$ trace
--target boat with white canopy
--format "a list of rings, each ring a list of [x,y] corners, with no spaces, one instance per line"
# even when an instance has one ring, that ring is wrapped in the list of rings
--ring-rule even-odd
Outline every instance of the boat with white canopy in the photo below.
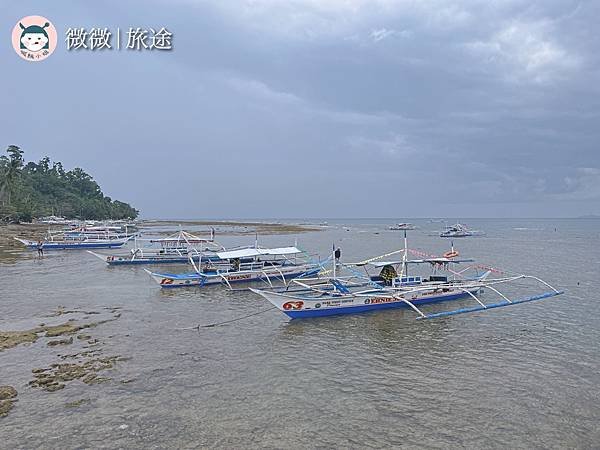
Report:
[[[201,262],[198,266],[193,260],[194,272],[177,274],[171,273],[162,273],[147,271],[152,278],[163,288],[194,286],[225,285],[230,288],[232,283],[262,281],[273,287],[273,282],[281,282],[298,277],[315,276],[323,266],[310,260],[309,256],[295,246],[285,247],[271,248],[253,247],[217,252],[213,255],[218,259]]]

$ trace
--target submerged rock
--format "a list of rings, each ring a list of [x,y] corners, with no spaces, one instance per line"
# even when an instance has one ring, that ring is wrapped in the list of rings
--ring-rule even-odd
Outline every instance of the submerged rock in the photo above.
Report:
[[[15,388],[11,386],[5,385],[7,386],[0,386],[0,400],[4,400],[16,398],[18,394]]]
[[[13,408],[16,398],[18,394],[15,388],[11,386],[0,386],[0,417],[3,417],[7,415],[9,411]]]
[[[86,399],[82,399],[71,402],[66,403],[65,406],[65,407],[69,408],[73,408],[78,407],[84,404],[90,403],[92,401],[88,398],[84,398]]]
[[[0,332],[0,351],[17,346],[17,345],[27,343],[32,343],[36,341],[39,337],[36,330],[28,330],[26,331],[16,331]]]
[[[65,386],[65,384],[61,383],[52,383],[45,386],[44,389],[49,392],[52,392],[63,389]]]
[[[0,331],[0,351],[17,346],[17,345],[27,343],[34,343],[40,338],[43,333],[45,337],[57,337],[65,335],[73,335],[84,329],[93,328],[101,324],[113,321],[119,318],[115,317],[96,322],[80,324],[74,323],[72,319],[63,324],[48,326],[50,325],[40,325],[39,327],[28,330],[20,331]],[[92,337],[87,335],[81,335],[86,337],[77,338],[87,340]],[[50,345],[59,345],[58,344],[48,344]]]
[[[48,342],[47,345],[50,346],[65,345],[69,345],[73,343],[73,339],[72,337],[68,339],[63,339],[51,341]]]
[[[113,368],[116,362],[120,360],[120,356],[114,356],[110,357],[97,358],[79,363],[57,363],[51,364],[49,369],[35,369],[34,376],[34,380],[30,381],[29,385],[43,389],[50,392],[65,388],[65,383],[77,379],[89,385],[93,384],[102,383],[111,380],[109,377],[102,377],[97,374],[99,372]]]
[[[44,327],[46,332],[45,337],[55,337],[60,336],[66,334],[74,334],[83,329],[88,328],[96,324],[88,324],[78,325],[71,323],[67,322],[67,323],[60,325]]]
[[[0,417],[3,417],[9,414],[7,413],[12,409],[14,402],[11,400],[0,400]]]

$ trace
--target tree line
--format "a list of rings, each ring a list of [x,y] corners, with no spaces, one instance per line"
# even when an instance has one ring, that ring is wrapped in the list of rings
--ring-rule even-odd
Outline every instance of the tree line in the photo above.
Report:
[[[52,162],[48,156],[37,162],[26,162],[23,157],[24,152],[18,146],[10,145],[6,151],[7,155],[0,156],[0,221],[9,222],[30,221],[34,218],[50,215],[56,215],[70,218],[99,220],[112,219],[134,219],[140,212],[128,204],[111,198],[103,194],[100,187],[89,174],[79,167],[65,172],[61,162]]]

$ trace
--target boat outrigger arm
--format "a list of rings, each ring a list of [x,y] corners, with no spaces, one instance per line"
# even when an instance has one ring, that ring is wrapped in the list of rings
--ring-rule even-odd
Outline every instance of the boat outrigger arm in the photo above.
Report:
[[[250,289],[255,293],[263,297],[291,319],[357,313],[389,308],[408,307],[418,315],[417,319],[431,319],[472,312],[483,311],[540,300],[564,294],[537,276],[505,272],[482,265],[472,265],[464,270],[457,271],[451,270],[449,266],[473,262],[473,259],[458,259],[458,252],[453,251],[441,257],[432,257],[421,259],[407,259],[407,249],[388,253],[385,257],[402,252],[402,259],[382,261],[380,256],[352,264],[334,263],[331,277],[321,272],[314,278],[292,279],[283,290],[269,291],[262,289]],[[550,290],[520,298],[509,298],[502,285],[524,281],[532,281]],[[459,299],[471,299],[476,305],[449,311],[428,313],[422,311],[422,305],[444,302]],[[417,275],[409,275],[407,268],[412,265],[431,265],[434,273],[427,279]],[[485,303],[480,295],[486,289],[500,297],[500,301]],[[379,275],[373,276],[367,271],[367,266],[381,268]],[[435,275],[438,269],[450,272],[453,276],[451,280],[442,275]],[[336,268],[340,267],[350,272],[350,276],[338,276]],[[467,269],[476,269],[474,276],[466,276]],[[366,272],[364,276],[355,269],[363,266]],[[492,274],[503,274],[495,279]],[[396,266],[401,266],[400,270],[396,272]],[[485,269],[483,273],[478,270]]]
[[[565,291],[558,290],[543,280],[537,277],[529,275],[514,275],[516,276],[495,279],[488,281],[484,279],[480,281],[476,281],[471,285],[463,285],[458,288],[465,292],[477,302],[476,306],[460,308],[455,310],[426,314],[422,312],[415,307],[414,308],[420,315],[416,319],[432,319],[467,313],[482,311],[529,302],[541,300],[563,294]],[[501,284],[516,281],[523,279],[530,279],[539,282],[552,290],[533,295],[514,299],[510,299],[498,289],[494,286]],[[471,289],[475,287],[480,287],[479,292],[484,289],[488,289],[500,296],[502,300],[498,302],[485,304],[481,300]]]
[[[440,283],[441,289],[445,286],[460,290],[473,299],[478,304],[472,307],[460,308],[456,310],[425,314],[418,307],[403,297],[394,296],[408,305],[419,315],[418,319],[429,319],[480,311],[529,302],[540,300],[563,294],[565,292],[558,290],[543,280],[534,276],[521,274],[487,280],[492,271],[488,270],[482,274],[472,279],[461,278],[468,283],[459,285],[450,282]],[[534,295],[511,300],[495,286],[523,279],[530,279],[539,282],[552,290]],[[473,262],[473,259],[463,259],[440,257],[433,257],[424,259],[389,261],[376,261],[368,263],[375,267],[383,267],[387,265],[397,265],[401,264],[403,268],[408,264],[422,264],[441,265],[446,267],[450,264],[456,264]],[[485,304],[477,295],[485,289],[488,289],[501,297],[501,301],[493,303]],[[428,289],[416,287],[410,290],[411,293]],[[455,275],[462,276],[462,272],[449,271]]]

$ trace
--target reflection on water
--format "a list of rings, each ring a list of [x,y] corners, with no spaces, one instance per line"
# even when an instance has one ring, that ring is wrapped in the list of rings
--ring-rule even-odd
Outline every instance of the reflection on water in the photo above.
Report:
[[[275,310],[221,327],[189,329],[197,325],[226,321],[269,306],[251,292],[227,292],[218,288],[160,290],[140,267],[108,268],[86,252],[50,254],[40,261],[31,254],[0,266],[1,331],[20,324],[38,322],[60,305],[94,311],[107,307],[123,307],[121,318],[90,330],[106,354],[131,357],[106,373],[113,381],[89,386],[75,380],[60,391],[49,393],[29,388],[32,368],[49,365],[73,348],[48,348],[45,340],[0,352],[1,384],[12,384],[20,392],[16,406],[2,421],[3,448],[148,447],[390,447],[516,447],[535,448],[595,447],[600,437],[597,425],[600,418],[599,363],[600,316],[593,287],[600,267],[598,221],[582,220],[469,221],[469,226],[487,231],[487,237],[454,241],[461,254],[500,267],[537,274],[568,292],[564,297],[487,312],[418,322],[410,309],[290,322]],[[299,246],[326,254],[333,240],[341,246],[346,262],[401,247],[401,234],[386,230],[391,222],[345,221],[343,225],[331,222],[327,231],[299,236]],[[411,247],[432,253],[445,251],[450,242],[429,234],[438,224],[410,220],[422,228],[410,234]],[[290,236],[267,236],[262,245],[289,245]],[[225,245],[247,244],[247,237],[224,238]],[[79,407],[65,407],[66,403],[87,399]],[[456,307],[470,304],[468,299],[451,304]]]

